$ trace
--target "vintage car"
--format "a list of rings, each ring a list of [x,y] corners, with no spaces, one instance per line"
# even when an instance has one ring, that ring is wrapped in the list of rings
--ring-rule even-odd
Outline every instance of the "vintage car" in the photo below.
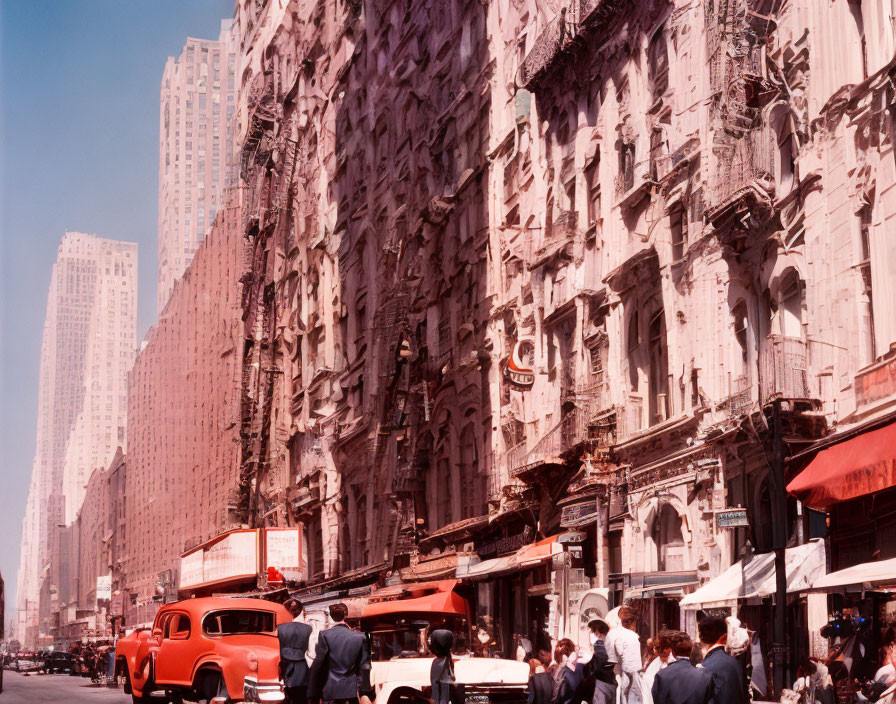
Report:
[[[150,629],[138,629],[119,640],[117,646],[116,671],[125,677],[125,693],[130,693],[135,704],[143,703],[155,692],[163,690],[168,700],[278,702],[284,700],[279,678],[279,646],[277,638],[277,626],[292,619],[282,604],[253,598],[208,597],[191,599],[162,606]]]
[[[431,700],[430,672],[433,656],[427,651],[427,635],[436,628],[445,628],[455,631],[457,643],[470,642],[470,604],[454,590],[458,583],[453,579],[385,588],[373,593],[351,621],[369,636],[372,656],[372,680],[378,704],[422,704]],[[454,659],[456,682],[463,689],[464,702],[480,704],[522,704],[526,702],[526,690],[529,674],[529,664],[517,661],[458,654]]]

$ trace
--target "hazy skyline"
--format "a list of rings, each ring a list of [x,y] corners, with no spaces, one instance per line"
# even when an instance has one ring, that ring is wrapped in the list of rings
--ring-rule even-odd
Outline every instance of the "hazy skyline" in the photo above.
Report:
[[[179,54],[187,37],[217,38],[221,19],[231,17],[234,3],[223,0],[159,0],[151,4],[121,3],[110,0],[38,4],[19,0],[3,3],[0,13],[0,68],[2,139],[0,272],[0,380],[3,457],[0,487],[4,497],[0,526],[4,539],[0,547],[0,569],[6,584],[7,617],[14,615],[22,520],[34,453],[41,335],[52,265],[65,230],[81,231],[108,238],[136,242],[139,246],[138,341],[156,318],[159,92],[166,57]]]

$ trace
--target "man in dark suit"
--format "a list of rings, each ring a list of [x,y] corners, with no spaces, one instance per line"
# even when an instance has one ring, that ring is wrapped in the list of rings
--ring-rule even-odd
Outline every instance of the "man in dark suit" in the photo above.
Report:
[[[617,685],[613,665],[609,660],[604,640],[609,630],[608,624],[600,619],[594,619],[587,624],[594,637],[593,644],[593,654],[589,664],[590,673],[595,681],[595,690],[591,704],[613,704],[616,700],[616,689]]]
[[[306,658],[312,627],[301,621],[303,606],[300,601],[289,599],[284,605],[293,617],[293,621],[278,626],[277,630],[280,649],[280,673],[283,680],[287,704],[306,704],[307,698],[308,673],[309,669]]]
[[[652,690],[654,704],[708,704],[713,701],[713,682],[711,673],[705,670],[696,668],[690,663],[689,657],[693,645],[689,635],[680,631],[670,631],[668,635],[672,653],[676,659],[656,674]],[[715,699],[718,704],[727,704],[725,699]]]
[[[370,680],[371,662],[369,645],[364,635],[350,629],[345,622],[348,610],[345,604],[337,603],[329,607],[330,616],[334,623],[333,627],[319,634],[315,658],[310,670],[310,681],[309,694],[312,701],[321,700],[338,704],[357,704],[361,695],[373,700],[374,694]]]
[[[716,701],[728,704],[746,704],[749,700],[746,677],[740,662],[724,650],[727,638],[727,624],[723,618],[711,616],[701,620],[698,625],[700,640],[706,650],[702,663],[703,668],[712,674]]]

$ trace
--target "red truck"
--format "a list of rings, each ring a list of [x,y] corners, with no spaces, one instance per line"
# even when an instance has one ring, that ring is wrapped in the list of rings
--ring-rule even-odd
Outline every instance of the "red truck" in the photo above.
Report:
[[[168,701],[281,702],[284,697],[279,678],[279,648],[276,626],[291,621],[291,616],[282,604],[251,598],[208,597],[192,599],[165,605],[158,611],[151,629],[139,629],[118,640],[115,672],[125,678],[125,693],[131,694],[134,704],[143,704],[153,692],[163,690]]]

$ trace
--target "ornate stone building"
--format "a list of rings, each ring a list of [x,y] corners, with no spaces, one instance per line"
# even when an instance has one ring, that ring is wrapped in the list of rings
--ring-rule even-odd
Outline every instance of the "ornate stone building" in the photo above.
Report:
[[[265,3],[239,2],[243,219],[248,265],[243,281],[241,520],[252,525],[302,525],[305,537],[307,583],[325,591],[367,582],[452,575],[470,584],[480,622],[494,629],[508,651],[513,633],[556,634],[576,628],[565,598],[592,587],[609,587],[613,600],[638,603],[650,628],[689,622],[677,601],[748,553],[801,542],[815,529],[795,500],[784,500],[785,460],[840,424],[860,419],[852,381],[896,342],[892,285],[896,256],[884,233],[896,212],[893,142],[893,11],[880,3],[837,0],[821,10],[805,0],[706,2],[475,2]],[[570,530],[563,558],[502,567],[492,560]],[[746,509],[748,525],[724,527],[717,515],[737,506]]]

